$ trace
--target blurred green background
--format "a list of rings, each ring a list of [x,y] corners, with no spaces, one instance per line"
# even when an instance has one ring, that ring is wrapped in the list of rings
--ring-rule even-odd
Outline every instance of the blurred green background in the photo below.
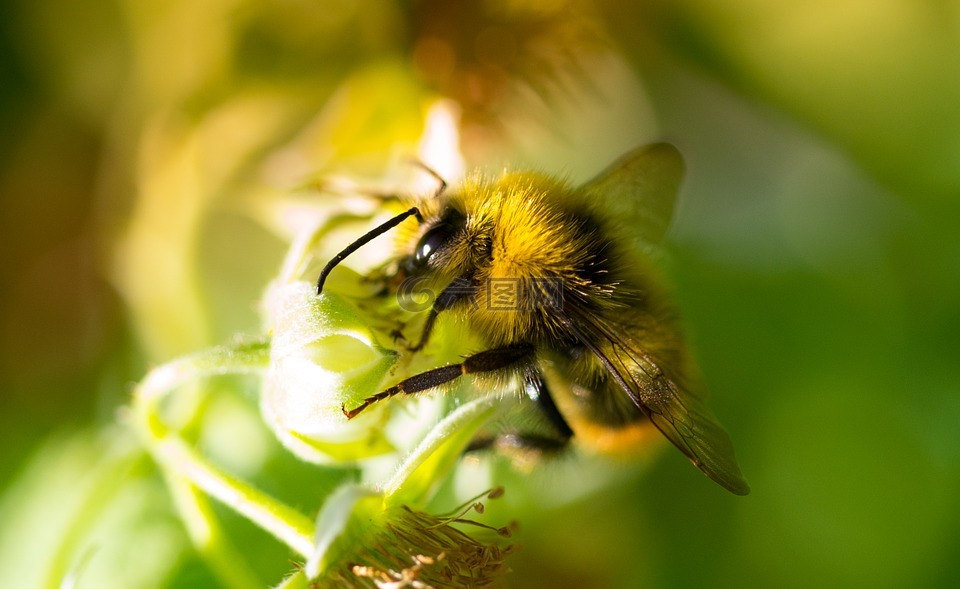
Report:
[[[83,546],[66,531],[72,503],[115,475],[117,495],[103,496],[105,533],[136,539],[126,553],[97,548],[90,560],[141,587],[216,586],[217,580],[188,549],[150,464],[135,461],[107,474],[90,466],[127,441],[113,429],[117,409],[149,366],[260,329],[256,301],[279,265],[300,209],[323,197],[297,189],[308,179],[332,173],[374,178],[399,154],[414,152],[430,101],[446,97],[459,107],[462,148],[468,166],[527,165],[582,180],[635,144],[664,138],[679,145],[689,169],[669,241],[670,273],[713,397],[712,405],[728,429],[753,492],[745,498],[730,497],[673,454],[596,492],[551,508],[550,472],[515,493],[523,550],[511,560],[514,587],[949,587],[960,577],[960,109],[960,2],[949,0],[837,0],[825,2],[734,0],[400,2],[214,0],[204,3],[103,0],[49,2],[6,1],[0,23],[0,286],[0,566],[2,579],[34,579],[48,566],[46,546]],[[291,568],[282,547],[248,557],[266,585]],[[285,476],[309,482],[309,469],[279,460]],[[238,524],[237,536],[259,546],[273,542]]]

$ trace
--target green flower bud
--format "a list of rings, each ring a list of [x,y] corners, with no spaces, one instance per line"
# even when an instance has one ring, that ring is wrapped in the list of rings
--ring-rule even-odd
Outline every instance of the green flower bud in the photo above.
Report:
[[[356,460],[389,452],[394,448],[382,434],[383,411],[379,407],[349,421],[344,415],[341,407],[356,405],[366,397],[378,392],[385,376],[397,359],[396,353],[381,346],[372,331],[354,307],[332,291],[317,297],[312,284],[305,282],[274,284],[266,294],[265,305],[272,337],[271,359],[261,403],[263,417],[285,446],[303,459],[313,462],[326,463]]]

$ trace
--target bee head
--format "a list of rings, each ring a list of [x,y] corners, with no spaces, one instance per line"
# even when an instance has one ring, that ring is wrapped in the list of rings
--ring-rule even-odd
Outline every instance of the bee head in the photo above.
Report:
[[[437,272],[442,273],[446,270],[458,265],[459,251],[466,238],[466,231],[467,219],[464,213],[455,208],[446,206],[436,218],[426,223],[427,227],[416,244],[412,253],[405,258],[402,263],[406,271],[412,275],[420,275]]]

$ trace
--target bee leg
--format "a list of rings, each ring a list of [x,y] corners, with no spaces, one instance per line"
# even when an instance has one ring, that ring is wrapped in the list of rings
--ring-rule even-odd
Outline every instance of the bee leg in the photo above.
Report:
[[[468,453],[496,449],[506,454],[520,455],[537,454],[557,454],[568,446],[569,438],[556,438],[546,435],[527,433],[506,433],[495,437],[481,437],[473,439],[464,452]]]
[[[537,433],[517,432],[508,432],[495,437],[485,437],[474,439],[468,447],[467,452],[496,448],[508,454],[554,454],[566,448],[574,433],[554,402],[541,373],[534,367],[524,373],[524,391],[536,404],[553,429],[553,435]]]
[[[439,183],[433,197],[435,199],[440,197],[447,188],[447,183],[439,173],[425,163],[415,158],[412,158],[407,161],[412,165],[418,167],[433,177]]]
[[[372,404],[399,394],[411,394],[430,389],[454,380],[465,374],[496,371],[513,365],[531,356],[534,348],[528,344],[515,344],[510,346],[488,350],[469,356],[460,364],[454,364],[433,369],[412,376],[381,392],[366,398],[356,408],[349,410],[342,406],[343,414],[350,420]]]
[[[401,328],[395,328],[390,331],[390,335],[392,338],[394,343],[406,343],[406,339],[403,333]]]
[[[575,434],[557,407],[542,375],[538,370],[530,370],[524,377],[524,392],[534,401],[541,410],[543,414],[554,428],[559,438],[567,441]]]
[[[462,276],[453,280],[436,298],[427,318],[417,344],[406,349],[411,352],[416,352],[421,350],[427,342],[439,313],[449,309],[459,302],[469,299],[474,296],[475,286],[470,276]]]

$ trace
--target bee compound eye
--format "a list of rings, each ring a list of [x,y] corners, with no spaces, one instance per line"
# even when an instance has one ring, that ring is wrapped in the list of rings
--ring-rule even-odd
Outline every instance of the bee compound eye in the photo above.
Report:
[[[453,235],[453,228],[445,224],[440,224],[427,231],[421,238],[417,245],[414,255],[414,262],[419,266],[425,265],[428,261]]]

